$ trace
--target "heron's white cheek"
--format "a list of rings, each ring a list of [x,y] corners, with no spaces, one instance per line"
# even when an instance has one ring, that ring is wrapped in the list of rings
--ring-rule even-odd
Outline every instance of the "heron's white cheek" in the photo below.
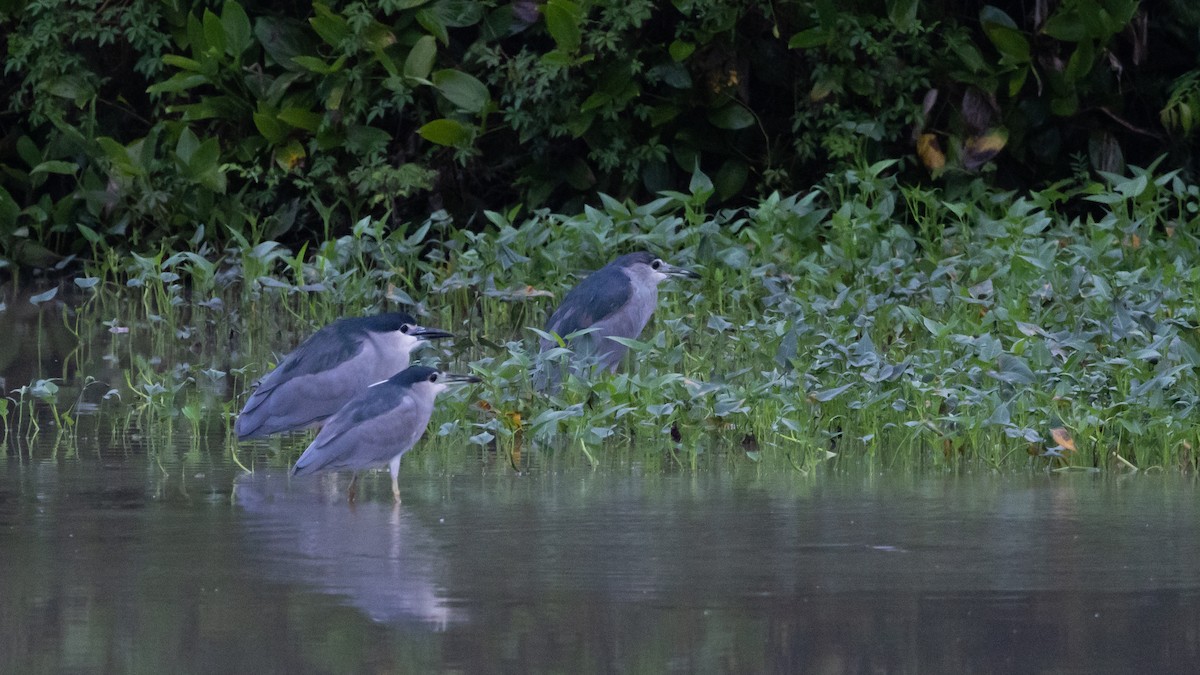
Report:
[[[652,278],[654,283],[657,284],[669,278],[669,275],[663,273],[658,271],[652,271]]]
[[[397,352],[406,354],[410,353],[419,344],[420,340],[416,338],[396,330],[393,334],[393,343]]]

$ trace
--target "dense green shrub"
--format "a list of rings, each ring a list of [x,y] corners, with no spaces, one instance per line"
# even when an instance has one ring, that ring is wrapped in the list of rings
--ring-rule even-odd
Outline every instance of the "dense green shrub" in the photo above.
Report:
[[[769,189],[797,190],[819,182],[832,171],[896,157],[907,181],[957,185],[961,176],[1000,166],[996,179],[1015,186],[1037,185],[1088,168],[1119,172],[1126,157],[1142,165],[1166,151],[1176,167],[1188,163],[1200,90],[1194,44],[1200,13],[1181,1],[1148,8],[1134,0],[1070,0],[1034,4],[893,0],[769,2],[765,0],[588,1],[396,0],[380,3],[41,0],[0,5],[0,44],[7,53],[0,89],[7,95],[0,121],[0,243],[8,259],[42,265],[106,239],[150,240],[191,235],[198,224],[220,243],[232,230],[251,239],[328,235],[369,214],[403,220],[444,208],[463,226],[483,210],[516,205],[575,210],[601,193],[636,199],[686,187],[695,167],[712,176],[717,198],[739,202]]]

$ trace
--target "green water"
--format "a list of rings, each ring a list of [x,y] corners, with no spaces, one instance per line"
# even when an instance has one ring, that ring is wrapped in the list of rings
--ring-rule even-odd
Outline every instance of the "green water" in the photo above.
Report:
[[[0,467],[0,672],[648,672],[1182,672],[1200,663],[1200,504],[1195,481],[1175,476],[1028,475],[882,476],[849,473],[760,477],[749,471],[668,472],[561,469],[533,458],[524,474],[466,448],[439,470],[423,469],[418,451],[402,477],[403,505],[392,505],[386,473],[367,476],[359,504],[345,503],[346,477],[291,480],[268,461],[269,445],[245,453],[256,472],[243,473],[219,444],[168,452],[99,443],[56,455],[37,444],[10,447]]]

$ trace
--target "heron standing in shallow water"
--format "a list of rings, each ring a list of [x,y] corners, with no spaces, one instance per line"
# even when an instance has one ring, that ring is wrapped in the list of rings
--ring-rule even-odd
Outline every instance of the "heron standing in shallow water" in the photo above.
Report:
[[[664,280],[675,277],[700,278],[695,272],[671,265],[647,252],[639,252],[622,256],[587,277],[570,291],[548,321],[545,331],[562,337],[589,328],[596,328],[593,332],[572,339],[570,345],[577,357],[595,358],[598,368],[614,372],[628,348],[608,337],[637,338],[654,312],[658,296],[658,285]],[[540,348],[543,352],[556,346],[554,341],[542,338]]]
[[[424,341],[452,336],[449,332],[420,326],[411,315],[404,313],[389,313],[368,317],[340,319],[316,332],[279,363],[278,367],[263,377],[243,408],[234,426],[239,440],[262,437],[318,424],[335,413],[370,384],[391,376],[409,366],[411,352]]]
[[[454,384],[481,382],[479,377],[446,373],[427,366],[412,366],[384,381],[374,384],[353,398],[326,422],[317,436],[297,461],[291,472],[294,477],[325,471],[351,470],[355,472],[349,490],[349,500],[355,500],[355,484],[359,470],[388,465],[390,470],[393,494],[396,501],[400,501],[398,474],[402,455],[415,445],[425,431],[432,413],[434,401],[438,394]]]

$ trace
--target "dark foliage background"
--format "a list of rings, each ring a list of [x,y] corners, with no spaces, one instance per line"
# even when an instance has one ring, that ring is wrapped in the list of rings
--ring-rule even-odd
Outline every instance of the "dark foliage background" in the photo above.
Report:
[[[251,241],[337,235],[365,215],[405,223],[444,208],[460,227],[483,226],[480,212],[521,206],[573,212],[604,194],[643,201],[664,190],[685,190],[697,168],[712,179],[717,199],[730,204],[806,189],[833,171],[896,157],[903,180],[958,192],[983,181],[999,187],[1037,187],[1089,172],[1123,173],[1126,163],[1192,169],[1200,101],[1200,8],[1184,0],[1037,0],[1032,2],[679,0],[548,0],[393,0],[382,2],[193,2],[185,0],[0,0],[0,46],[6,55],[0,90],[0,246],[9,262],[40,267],[103,244],[130,248],[199,235],[220,244],[235,235]]]

